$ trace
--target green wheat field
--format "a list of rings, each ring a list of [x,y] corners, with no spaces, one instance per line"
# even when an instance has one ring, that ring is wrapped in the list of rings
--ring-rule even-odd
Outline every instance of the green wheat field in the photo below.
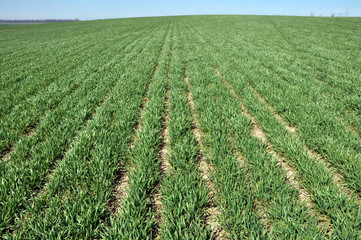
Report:
[[[0,237],[4,239],[361,239],[361,18],[284,17],[280,16],[188,16],[119,19],[26,25],[0,25]]]

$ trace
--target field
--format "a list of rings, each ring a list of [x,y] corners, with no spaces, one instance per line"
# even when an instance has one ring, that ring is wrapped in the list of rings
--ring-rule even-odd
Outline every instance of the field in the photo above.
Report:
[[[6,239],[290,239],[361,239],[361,18],[282,17],[272,16],[184,16],[177,17],[141,18],[10,26],[0,26],[0,237]]]

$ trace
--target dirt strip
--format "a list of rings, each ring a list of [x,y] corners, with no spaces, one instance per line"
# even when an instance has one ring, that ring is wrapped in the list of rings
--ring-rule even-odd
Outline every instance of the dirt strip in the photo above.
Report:
[[[12,148],[14,147],[10,147],[4,150],[0,153],[0,157],[3,163],[5,163],[9,160],[14,149]]]
[[[187,97],[188,103],[191,108],[191,112],[193,119],[193,130],[197,143],[200,147],[199,152],[199,165],[200,163],[199,169],[201,173],[202,177],[206,184],[209,190],[208,198],[210,199],[208,207],[205,214],[206,216],[206,222],[210,227],[212,235],[215,239],[226,239],[226,233],[222,227],[217,221],[217,217],[219,217],[221,213],[219,209],[215,200],[215,188],[213,184],[209,178],[210,172],[214,171],[213,167],[208,164],[205,159],[204,152],[204,146],[202,142],[202,137],[201,139],[202,134],[200,128],[199,129],[200,124],[193,99],[192,92],[191,94],[190,87],[189,78],[186,72],[186,76],[184,80],[188,87],[188,92]]]
[[[0,32],[13,31],[18,29],[6,29],[4,30],[0,30]]]
[[[243,114],[251,119],[253,126],[252,132],[252,136],[259,139],[264,143],[268,145],[267,152],[275,158],[286,173],[287,182],[296,189],[298,190],[300,202],[305,202],[307,207],[309,208],[309,214],[313,215],[318,217],[318,222],[321,228],[325,230],[331,226],[330,220],[328,216],[322,214],[316,209],[315,204],[311,199],[309,194],[307,190],[303,188],[299,181],[296,179],[297,171],[290,166],[284,158],[279,155],[279,154],[272,150],[274,148],[259,125],[256,120],[248,111],[241,101],[239,97],[236,93],[232,85],[227,81],[225,79],[221,73],[218,68],[215,68],[218,76],[222,79],[224,83],[239,103],[242,110]]]
[[[116,188],[113,192],[114,197],[111,200],[108,205],[111,211],[112,212],[113,212],[115,216],[119,216],[121,213],[121,206],[122,200],[126,199],[128,195],[128,191],[127,190],[129,187],[129,175],[128,175],[131,170],[127,170],[126,171],[125,166],[121,166],[121,167],[116,173],[116,177],[117,175],[115,182]]]
[[[328,163],[317,153],[313,151],[309,147],[304,144],[304,150],[308,152],[307,153],[310,158],[315,158],[329,170],[332,174],[333,179],[335,182],[342,190],[344,192],[348,195],[348,196],[350,200],[353,196],[357,198],[359,203],[361,204],[361,198],[350,189],[347,187],[347,183],[344,180],[341,174],[338,173],[336,168],[333,167]],[[264,98],[259,92],[248,83],[247,85],[255,95],[256,95],[260,102],[261,102],[269,109],[276,119],[282,123],[289,133],[290,132],[299,142],[303,141],[301,140],[296,132],[296,128],[287,124],[287,123],[281,116],[276,113],[274,109]]]
[[[36,131],[35,131],[39,123],[39,120],[37,120],[36,122],[27,127],[27,128],[22,135],[22,137],[30,137],[36,135]],[[44,114],[43,116],[45,116]]]

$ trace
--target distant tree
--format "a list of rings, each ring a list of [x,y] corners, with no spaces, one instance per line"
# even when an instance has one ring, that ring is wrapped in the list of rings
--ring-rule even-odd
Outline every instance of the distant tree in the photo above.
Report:
[[[312,11],[310,15],[312,17],[314,17],[314,13]]]
[[[335,17],[335,13],[333,13],[332,12],[331,17]]]

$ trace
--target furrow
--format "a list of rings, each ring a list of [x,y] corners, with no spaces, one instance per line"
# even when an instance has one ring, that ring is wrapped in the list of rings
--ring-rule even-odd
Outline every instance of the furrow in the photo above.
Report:
[[[121,212],[120,210],[121,208],[122,201],[126,201],[128,194],[127,195],[127,190],[129,187],[129,172],[132,171],[132,167],[131,169],[126,169],[125,164],[120,167],[120,169],[114,174],[116,175],[115,184],[115,189],[114,189],[112,194],[113,196],[108,205],[109,208],[114,215],[115,216],[119,216]]]
[[[347,124],[347,128],[356,136],[357,136],[357,137],[359,141],[360,146],[361,144],[361,131],[357,130],[352,124],[353,123],[348,122]],[[339,120],[340,122],[340,119]]]
[[[160,180],[157,183],[155,187],[155,191],[151,197],[151,203],[152,209],[155,214],[156,221],[155,225],[153,229],[153,238],[157,238],[159,234],[159,228],[163,220],[161,213],[163,206],[161,199],[162,198],[161,191],[161,187],[160,183],[161,179],[171,172],[172,168],[168,160],[169,158],[169,143],[170,139],[169,132],[169,100],[170,89],[168,89],[166,94],[165,103],[166,111],[165,116],[163,120],[163,128],[161,134],[162,141],[160,150],[159,155],[160,160],[159,171],[160,175],[159,176]]]
[[[216,196],[215,188],[210,178],[210,172],[214,171],[213,167],[208,164],[205,158],[204,152],[205,150],[202,140],[202,134],[200,128],[200,124],[197,113],[195,109],[195,106],[192,93],[190,90],[189,78],[186,72],[186,76],[184,80],[187,84],[188,88],[187,96],[188,102],[191,108],[191,112],[193,119],[193,132],[197,142],[199,146],[199,169],[209,191],[209,205],[206,211],[205,216],[205,220],[211,229],[211,233],[215,239],[225,239],[225,231],[219,223],[217,219],[219,218],[221,213],[215,200],[215,194]]]
[[[6,149],[1,151],[0,156],[2,162],[5,163],[9,160],[13,151],[14,150],[12,146],[11,146],[7,148]]]
[[[0,30],[0,32],[13,31],[17,29],[7,29],[5,30]]]
[[[163,204],[161,200],[162,196],[161,191],[161,182],[167,175],[171,173],[172,167],[169,162],[170,144],[169,126],[170,116],[170,104],[169,100],[171,92],[170,85],[171,72],[173,63],[173,29],[172,31],[172,36],[170,45],[170,53],[168,65],[167,80],[166,90],[164,102],[165,114],[163,120],[163,124],[160,136],[162,140],[159,153],[160,164],[159,165],[159,178],[156,184],[154,193],[151,197],[151,206],[156,218],[155,225],[153,228],[153,235],[152,233],[154,239],[159,236],[159,230],[160,226],[164,220],[161,213],[163,210]]]
[[[307,207],[309,208],[309,212],[310,216],[317,216],[321,229],[328,230],[331,228],[331,221],[328,216],[324,215],[316,209],[315,204],[310,197],[311,196],[308,192],[300,183],[297,178],[297,171],[290,166],[287,162],[285,158],[281,157],[278,153],[273,150],[274,148],[270,141],[267,138],[261,127],[260,127],[255,118],[255,117],[250,114],[236,93],[232,85],[226,80],[218,69],[219,68],[215,68],[218,76],[221,77],[224,83],[239,103],[241,108],[244,115],[250,118],[252,122],[253,127],[252,132],[252,136],[258,139],[267,145],[267,151],[271,156],[277,160],[279,164],[286,173],[287,178],[287,182],[296,189],[298,190],[300,202],[305,202]]]

